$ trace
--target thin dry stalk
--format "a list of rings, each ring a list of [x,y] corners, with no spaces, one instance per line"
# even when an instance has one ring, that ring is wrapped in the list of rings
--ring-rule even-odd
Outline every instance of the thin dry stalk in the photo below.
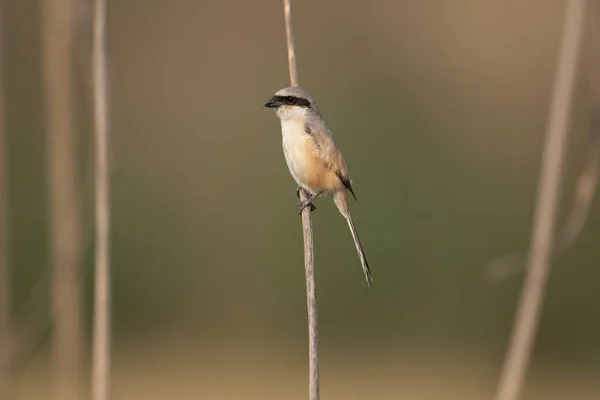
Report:
[[[80,265],[81,247],[81,220],[76,193],[76,167],[74,109],[72,78],[74,31],[74,5],[72,0],[43,0],[41,4],[42,18],[42,47],[43,77],[49,156],[50,219],[51,256],[52,264],[51,291],[53,388],[53,397],[58,400],[78,400],[83,398],[83,328]]]
[[[94,85],[94,120],[96,159],[96,197],[95,204],[96,226],[95,292],[94,323],[92,373],[92,400],[108,400],[110,396],[110,367],[111,327],[110,274],[110,217],[108,144],[109,128],[107,74],[106,25],[106,0],[95,0],[94,19],[94,33],[92,63],[92,70]]]
[[[47,333],[51,324],[51,317],[48,312],[47,306],[50,266],[44,265],[33,287],[28,294],[24,303],[16,312],[12,320],[12,338],[11,363],[13,374],[23,368],[33,357]],[[84,173],[77,192],[76,207],[72,210],[77,213],[92,209],[93,200],[93,191],[94,169],[92,165],[84,167]],[[92,224],[87,222],[84,217],[81,244],[81,256],[84,257],[94,244],[94,233],[92,229]],[[83,278],[88,271],[82,271]],[[83,212],[86,217],[89,213]]]
[[[592,122],[590,128],[589,140],[584,165],[578,177],[574,197],[573,205],[565,224],[558,235],[551,251],[551,262],[555,261],[568,251],[574,244],[582,232],[588,218],[597,188],[600,172],[600,107],[596,106],[592,113]],[[526,254],[507,254],[492,261],[488,265],[486,272],[488,279],[495,281],[500,281],[514,275],[525,271]]]
[[[7,156],[4,111],[4,103],[2,42],[3,38],[0,30],[0,399],[8,399],[12,398],[11,391],[11,354],[12,342],[11,338],[10,297],[10,276],[8,262],[8,207]],[[0,0],[0,27],[2,26],[3,16],[3,8],[4,4]]]
[[[588,67],[591,71],[590,84],[590,93],[593,100],[591,111],[591,120],[583,165],[577,180],[572,207],[565,224],[557,235],[552,251],[552,261],[556,260],[569,250],[576,242],[586,225],[596,192],[600,175],[600,19],[600,3],[595,2],[590,5],[591,22],[588,26],[589,30],[585,34],[589,37],[588,56]],[[487,267],[486,274],[490,280],[499,281],[507,278],[512,275],[525,271],[526,255],[514,253],[506,255],[491,261]]]
[[[307,302],[308,320],[309,352],[309,400],[319,400],[319,375],[318,352],[318,336],[317,313],[314,259],[311,213],[310,207],[305,207],[302,212],[302,221],[304,244],[304,252]],[[291,0],[284,0],[284,12],[286,31],[290,80],[292,86],[299,86],[299,82],[295,51],[292,16]],[[301,201],[307,201],[308,195],[304,190],[300,190]]]
[[[496,395],[496,400],[517,400],[521,395],[536,333],[548,278],[557,206],[561,183],[561,176],[567,133],[571,100],[573,93],[586,7],[586,0],[568,0],[566,4],[566,15],[555,78],[538,191],[527,272],[518,307],[514,326]]]

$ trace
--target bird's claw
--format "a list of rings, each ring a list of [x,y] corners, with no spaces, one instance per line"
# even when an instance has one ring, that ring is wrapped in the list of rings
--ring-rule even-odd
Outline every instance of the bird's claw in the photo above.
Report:
[[[298,213],[301,215],[305,207],[310,207],[310,212],[314,211],[316,210],[316,206],[311,202],[313,201],[307,201],[299,203],[298,208],[299,208]]]

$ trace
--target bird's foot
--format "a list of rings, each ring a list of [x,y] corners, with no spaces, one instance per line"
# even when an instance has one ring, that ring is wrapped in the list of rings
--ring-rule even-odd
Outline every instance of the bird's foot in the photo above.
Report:
[[[303,202],[300,202],[298,205],[298,213],[301,215],[304,209],[304,208],[309,207],[311,212],[316,210],[316,206],[312,203],[312,199],[310,197],[309,199]]]
[[[310,207],[311,212],[316,210],[316,206],[312,203],[321,193],[322,192],[319,192],[312,194],[305,189],[298,187],[296,191],[297,196],[302,199],[301,194],[303,190],[304,192],[308,198],[298,204],[299,210],[299,214],[302,214],[302,212],[306,207]]]

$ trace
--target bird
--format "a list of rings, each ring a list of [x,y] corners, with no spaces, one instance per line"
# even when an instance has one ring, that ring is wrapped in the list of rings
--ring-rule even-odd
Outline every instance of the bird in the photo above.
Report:
[[[305,90],[299,87],[293,86],[278,90],[263,106],[274,110],[281,123],[281,127],[283,151],[290,173],[298,185],[297,194],[300,198],[300,190],[304,190],[309,197],[298,204],[300,214],[305,207],[310,207],[311,211],[315,209],[313,202],[318,196],[331,196],[339,211],[346,220],[355,244],[368,287],[372,288],[373,278],[353,220],[348,201],[348,191],[357,200],[344,158],[319,110],[314,98]]]

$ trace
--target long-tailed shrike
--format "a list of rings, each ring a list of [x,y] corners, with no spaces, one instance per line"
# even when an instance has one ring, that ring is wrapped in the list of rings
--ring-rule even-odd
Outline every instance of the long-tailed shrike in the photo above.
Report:
[[[369,267],[354,224],[348,203],[347,190],[356,198],[344,159],[333,138],[332,134],[321,115],[313,97],[306,91],[298,87],[288,87],[278,91],[264,106],[276,109],[276,114],[281,122],[284,154],[290,173],[299,186],[298,191],[302,189],[306,191],[309,197],[306,201],[299,204],[300,213],[306,206],[314,210],[313,200],[322,195],[331,195],[339,211],[345,217],[355,243],[368,286],[372,286],[372,279]]]

